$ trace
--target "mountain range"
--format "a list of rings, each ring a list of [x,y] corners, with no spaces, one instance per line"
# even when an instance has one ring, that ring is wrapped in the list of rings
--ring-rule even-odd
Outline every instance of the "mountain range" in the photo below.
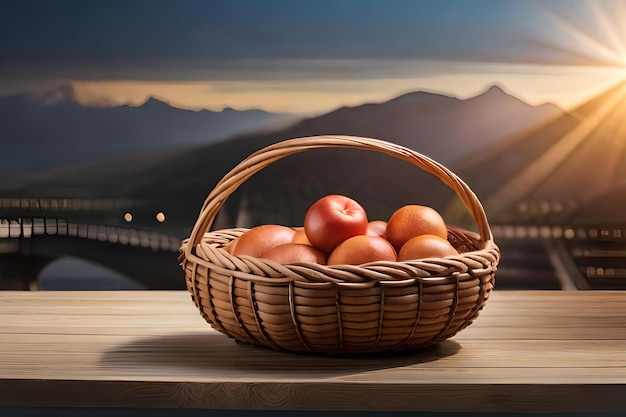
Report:
[[[226,108],[221,111],[194,111],[177,108],[155,98],[149,98],[143,105],[136,107],[126,105],[114,107],[87,107],[79,104],[77,93],[71,85],[66,85],[40,96],[20,95],[0,97],[0,134],[4,153],[11,156],[3,160],[2,168],[23,171],[44,170],[74,163],[93,162],[116,156],[122,156],[132,153],[169,149],[198,144],[208,144],[246,132],[266,128],[276,128],[279,123],[294,120],[299,116],[292,114],[279,114],[258,110],[238,110]]]
[[[105,161],[62,167],[16,178],[14,187],[4,187],[3,194],[39,196],[121,197],[139,200],[147,213],[153,213],[156,208],[168,212],[168,222],[186,226],[192,224],[205,197],[218,180],[239,162],[258,149],[284,139],[327,134],[340,134],[378,138],[404,145],[433,158],[453,169],[469,158],[503,142],[513,136],[540,128],[553,120],[569,116],[559,108],[550,104],[532,106],[494,86],[472,98],[464,99],[422,91],[411,92],[385,102],[340,108],[320,116],[307,118],[282,129],[249,132],[219,142],[169,150],[156,154],[127,152],[126,156]],[[233,222],[243,199],[251,213],[252,221],[291,224],[300,224],[306,207],[322,194],[341,193],[352,196],[364,205],[372,217],[385,218],[391,209],[407,203],[427,204],[444,210],[454,195],[436,179],[414,167],[378,153],[338,149],[329,149],[301,153],[274,163],[247,181],[224,205],[227,222]],[[181,137],[187,134],[186,124],[171,129]],[[154,102],[146,107],[159,107],[165,112],[166,107]],[[149,120],[141,119],[144,126]]]

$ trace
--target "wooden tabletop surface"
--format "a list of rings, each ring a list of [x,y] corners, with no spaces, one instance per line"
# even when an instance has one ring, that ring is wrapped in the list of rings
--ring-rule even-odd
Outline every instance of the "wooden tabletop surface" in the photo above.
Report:
[[[141,407],[272,410],[467,411],[626,412],[626,292],[495,291],[477,321],[453,338],[434,347],[412,352],[352,357],[328,357],[286,353],[240,344],[211,329],[202,319],[185,291],[56,292],[0,292],[0,406],[38,406]]]

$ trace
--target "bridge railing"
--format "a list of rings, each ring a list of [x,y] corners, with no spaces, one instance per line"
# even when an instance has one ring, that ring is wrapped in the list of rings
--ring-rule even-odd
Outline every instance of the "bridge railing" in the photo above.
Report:
[[[157,232],[131,228],[83,223],[57,218],[20,218],[16,219],[0,219],[0,238],[18,238],[25,239],[45,235],[54,235],[81,238],[137,247],[149,248],[156,251],[167,251],[176,252],[180,247],[181,239],[175,236]]]
[[[626,227],[622,225],[581,226],[545,225],[492,225],[492,231],[495,240],[502,239],[512,240],[521,239],[554,239],[577,240],[611,240],[626,241]]]
[[[98,199],[76,198],[67,198],[63,197],[53,198],[49,197],[45,198],[13,197],[0,197],[0,209],[18,209],[41,210],[72,211],[109,210],[122,207],[125,208],[132,206],[134,202],[128,199],[116,199],[104,198]]]

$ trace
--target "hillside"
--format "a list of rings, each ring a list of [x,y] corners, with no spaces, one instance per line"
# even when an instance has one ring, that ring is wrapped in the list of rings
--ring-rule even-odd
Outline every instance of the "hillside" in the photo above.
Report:
[[[538,125],[563,113],[559,108],[553,105],[531,106],[519,99],[505,92],[499,86],[493,86],[483,93],[465,100],[443,95],[421,91],[408,93],[382,103],[370,103],[355,107],[345,107],[318,117],[304,121],[283,132],[283,136],[290,137],[325,134],[346,134],[371,137],[387,140],[409,147],[419,152],[432,157],[443,163],[447,163],[525,128]]]
[[[27,185],[11,191],[14,195],[72,195],[88,192],[92,195],[132,197],[146,202],[146,210],[167,210],[169,220],[187,225],[193,222],[204,199],[216,182],[240,161],[257,149],[283,139],[313,135],[338,134],[374,137],[402,144],[430,156],[452,168],[469,152],[486,147],[522,130],[535,127],[563,114],[556,106],[531,106],[495,87],[480,95],[466,100],[425,92],[413,92],[385,102],[340,109],[321,116],[305,120],[286,129],[256,134],[243,135],[225,142],[190,148],[160,159],[135,158],[130,170],[128,160],[117,159],[96,165],[77,166],[40,174]],[[231,218],[237,210],[239,197],[245,193],[254,222],[301,223],[303,211],[313,200],[326,193],[344,193],[357,198],[374,217],[387,217],[391,208],[408,203],[421,203],[443,208],[454,195],[435,179],[415,168],[386,156],[370,152],[346,150],[318,150],[289,157],[271,165],[248,181],[227,203]]]
[[[278,123],[297,120],[295,115],[269,113],[261,110],[250,110],[240,111],[228,108],[218,112],[205,110],[193,111],[176,108],[154,98],[150,98],[142,106],[86,107],[78,103],[73,88],[69,85],[39,97],[27,95],[0,97],[0,134],[5,154],[12,156],[3,160],[3,169],[27,171],[48,169],[75,163],[93,162],[130,153],[167,149],[196,144],[208,144],[246,132],[273,127]]]
[[[626,179],[609,188],[604,189],[586,199],[580,201],[577,207],[575,207],[570,216],[573,223],[590,223],[590,218],[592,223],[614,224],[623,225],[626,221]]]
[[[626,128],[623,117],[626,111],[626,82],[623,82],[581,105],[569,114],[565,114],[541,127],[508,138],[466,158],[465,162],[459,166],[459,173],[472,184],[476,192],[485,197],[483,202],[494,220],[515,221],[526,219],[562,221],[575,217],[593,221],[601,220],[603,215],[599,209],[592,210],[594,198],[601,198],[605,202],[617,199],[625,199],[623,181],[626,176]],[[582,206],[586,207],[583,215]]]

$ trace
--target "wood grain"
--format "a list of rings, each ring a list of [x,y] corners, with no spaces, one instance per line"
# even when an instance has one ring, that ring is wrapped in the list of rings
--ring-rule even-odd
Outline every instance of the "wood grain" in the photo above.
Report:
[[[477,321],[453,338],[430,348],[400,353],[336,357],[283,353],[239,343],[211,329],[199,314],[186,291],[73,292],[0,292],[0,406],[176,407],[218,409],[253,409],[411,411],[626,412],[626,324],[626,292],[503,292],[495,291]]]

